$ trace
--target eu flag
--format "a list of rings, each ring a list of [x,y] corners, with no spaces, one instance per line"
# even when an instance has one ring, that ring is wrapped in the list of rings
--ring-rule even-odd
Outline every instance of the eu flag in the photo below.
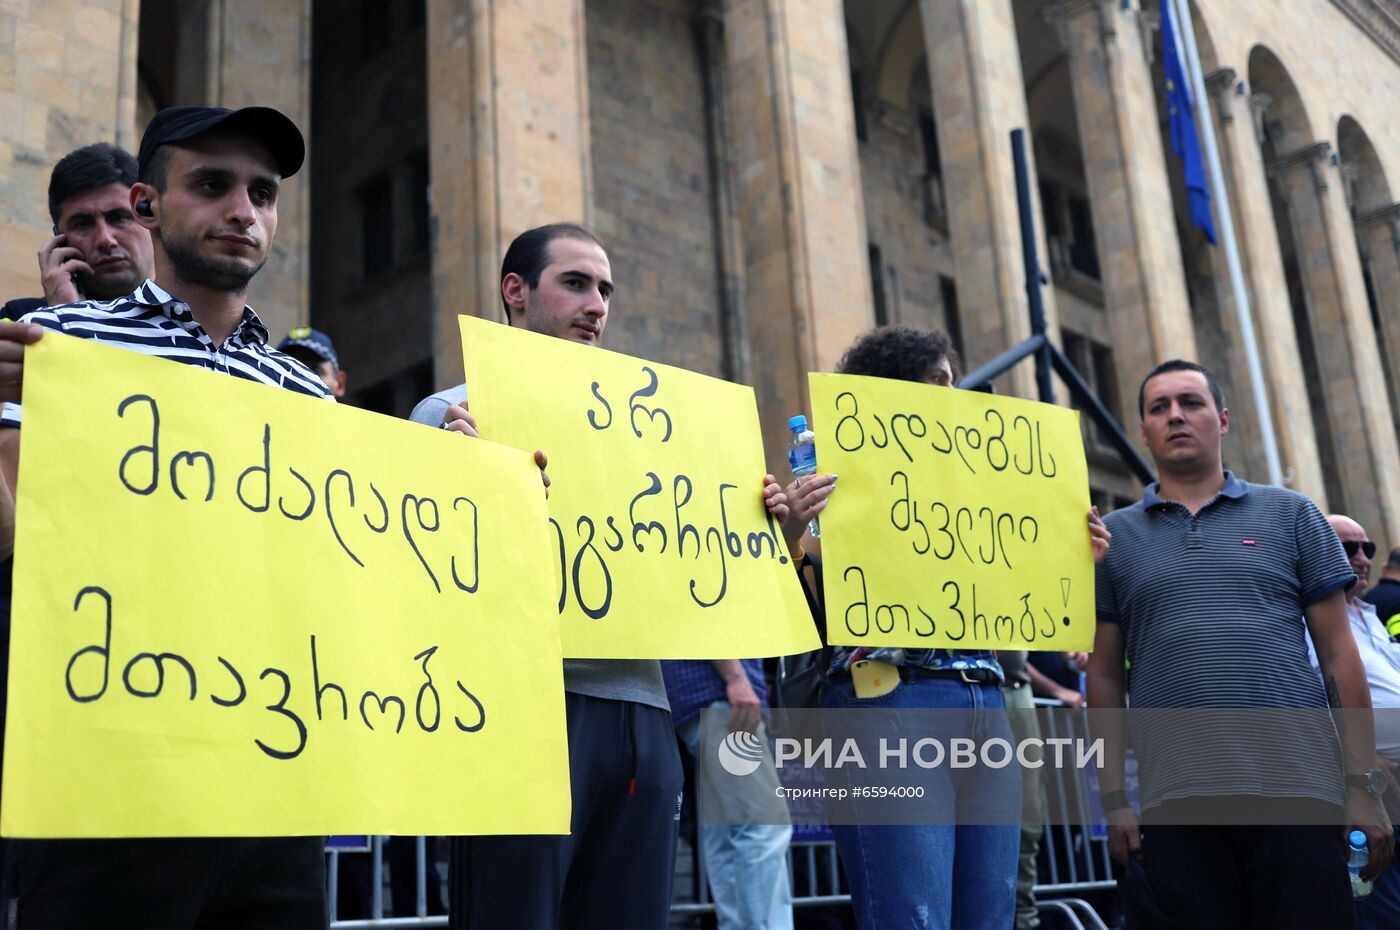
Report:
[[[1210,193],[1198,138],[1191,90],[1180,45],[1177,40],[1172,0],[1161,0],[1161,27],[1164,54],[1165,92],[1172,152],[1182,159],[1191,220],[1193,225],[1202,230],[1213,246],[1217,241],[1211,206]]]

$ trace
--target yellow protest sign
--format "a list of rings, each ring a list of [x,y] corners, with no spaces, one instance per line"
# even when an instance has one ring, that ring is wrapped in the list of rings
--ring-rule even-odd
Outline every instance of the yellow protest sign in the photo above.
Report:
[[[549,505],[556,572],[551,588],[562,623],[564,655],[579,658],[724,658],[776,656],[817,648],[817,636],[778,526],[768,515],[761,498],[765,468],[753,389],[687,371],[470,317],[461,317],[468,399],[483,436],[520,448],[546,451],[552,484]]]
[[[809,374],[819,471],[839,474],[836,491],[821,518],[828,640],[833,643],[921,648],[1083,650],[1093,647],[1093,565],[1087,526],[1088,496],[1087,469],[1076,411],[1019,399],[870,377]]]
[[[50,332],[26,353],[8,718],[0,831],[9,836],[71,837],[568,832],[570,808],[560,649],[545,505],[537,468],[526,453]]]

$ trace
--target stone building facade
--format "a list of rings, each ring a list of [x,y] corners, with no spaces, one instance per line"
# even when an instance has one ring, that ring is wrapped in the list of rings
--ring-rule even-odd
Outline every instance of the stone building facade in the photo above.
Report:
[[[1040,249],[1053,284],[1044,290],[1052,335],[1135,436],[1137,381],[1152,363],[1171,356],[1195,357],[1222,374],[1234,420],[1226,457],[1242,475],[1265,480],[1259,432],[1223,254],[1188,222],[1179,165],[1166,148],[1158,0],[42,0],[0,1],[0,294],[35,293],[34,253],[49,235],[43,198],[50,164],[69,149],[102,138],[133,147],[153,110],[176,103],[271,104],[290,114],[309,134],[309,166],[286,186],[276,253],[251,296],[277,334],[308,320],[335,336],[358,404],[401,415],[419,395],[461,379],[455,315],[500,316],[497,274],[504,246],[523,227],[567,217],[592,224],[609,244],[618,289],[609,347],[755,385],[773,464],[780,465],[785,416],[806,408],[804,371],[831,369],[852,339],[878,322],[948,328],[969,367],[985,361],[1029,334],[1009,131],[1029,129]],[[1326,508],[1355,514],[1382,544],[1400,544],[1400,203],[1387,181],[1400,171],[1400,3],[1395,0],[1198,0],[1192,7],[1286,480]],[[1106,508],[1138,497],[1137,483],[1086,424],[1095,499]],[[998,391],[1033,396],[1032,370],[1023,366],[998,380]]]

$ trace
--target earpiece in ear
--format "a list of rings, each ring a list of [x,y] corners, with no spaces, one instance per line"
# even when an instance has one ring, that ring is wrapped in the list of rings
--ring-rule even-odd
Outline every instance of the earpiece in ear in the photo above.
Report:
[[[136,213],[144,217],[151,218],[154,216],[150,201],[141,200],[136,202],[135,207]]]

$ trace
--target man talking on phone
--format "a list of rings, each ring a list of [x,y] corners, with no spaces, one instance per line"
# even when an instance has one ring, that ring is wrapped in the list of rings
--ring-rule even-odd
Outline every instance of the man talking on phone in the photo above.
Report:
[[[129,152],[108,143],[95,143],[69,153],[57,162],[50,177],[48,200],[54,235],[37,254],[44,297],[18,298],[5,304],[0,316],[12,320],[41,307],[63,305],[84,300],[108,301],[127,295],[153,274],[153,253],[150,232],[134,220],[130,204],[130,188],[138,179],[137,162]]]

